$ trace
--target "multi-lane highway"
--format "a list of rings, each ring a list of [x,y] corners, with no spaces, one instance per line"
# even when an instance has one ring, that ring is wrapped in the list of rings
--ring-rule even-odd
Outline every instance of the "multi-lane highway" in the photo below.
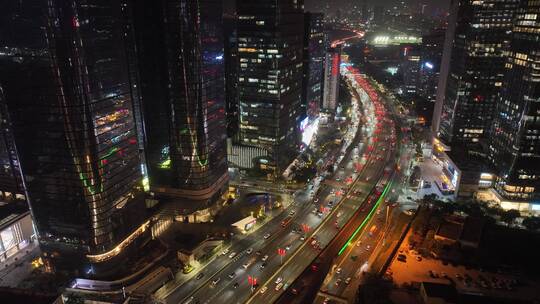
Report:
[[[335,164],[334,173],[319,175],[308,188],[294,193],[294,202],[281,214],[253,233],[235,237],[228,249],[185,282],[171,281],[153,295],[157,303],[272,303],[281,298],[294,295],[285,291],[302,292],[302,284],[291,287],[298,277],[302,279],[308,270],[324,278],[326,273],[323,266],[319,273],[317,268],[322,256],[336,250],[350,242],[351,236],[365,236],[359,227],[366,225],[370,217],[380,218],[380,212],[376,211],[392,180],[396,154],[395,148],[396,136],[392,120],[388,117],[384,104],[361,91],[352,74],[351,86],[358,91],[353,99],[353,112],[352,127],[344,139],[346,143]],[[364,259],[363,252],[357,252],[357,259]],[[337,278],[330,277],[327,283],[334,284]],[[258,185],[244,183],[243,187],[251,188]],[[358,246],[367,254],[370,248]],[[271,190],[281,190],[270,184]],[[363,104],[362,111],[358,104],[361,100]],[[345,250],[346,257],[352,255]],[[359,125],[362,119],[365,125]]]
[[[384,200],[390,191],[394,176],[393,172],[396,164],[396,133],[394,124],[382,103],[372,94],[367,94],[363,90],[367,84],[363,82],[360,86],[361,75],[351,68],[351,79],[360,96],[368,96],[375,106],[376,125],[372,139],[375,143],[370,150],[369,157],[372,161],[364,172],[372,178],[372,182],[365,191],[363,196],[351,198],[353,204],[362,207],[351,211],[352,217],[339,233],[317,258],[316,263],[317,269],[306,268],[295,281],[289,292],[282,294],[278,303],[306,303],[312,301],[328,272],[344,272],[333,264],[334,257],[342,254],[352,247],[356,247],[354,241],[364,230],[370,222],[371,218],[380,216],[379,208],[384,204]],[[359,260],[370,255],[373,248],[372,244],[357,247],[358,254],[354,259]],[[344,278],[338,284],[346,285]],[[357,190],[353,186],[352,193]],[[276,299],[267,299],[273,301]]]

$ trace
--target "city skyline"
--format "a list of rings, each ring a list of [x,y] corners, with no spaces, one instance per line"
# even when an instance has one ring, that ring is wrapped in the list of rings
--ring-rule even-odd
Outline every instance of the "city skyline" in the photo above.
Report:
[[[3,303],[68,303],[197,304],[208,303],[315,304],[537,303],[540,279],[539,249],[528,244],[540,243],[540,0],[359,1],[267,0],[48,0],[8,0],[0,11],[0,298]]]

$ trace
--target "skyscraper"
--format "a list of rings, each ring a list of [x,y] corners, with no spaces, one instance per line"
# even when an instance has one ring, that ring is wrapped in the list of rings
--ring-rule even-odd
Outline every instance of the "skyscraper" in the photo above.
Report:
[[[303,92],[303,106],[307,115],[312,118],[316,116],[319,112],[322,102],[324,71],[324,65],[326,38],[324,30],[324,15],[321,13],[305,13],[305,29],[304,52],[304,69]]]
[[[20,164],[19,158],[15,142],[13,136],[12,124],[5,100],[2,88],[0,83],[0,193],[2,200],[26,199],[26,195]]]
[[[301,115],[302,87],[303,70],[302,65],[304,31],[303,4],[296,0],[239,0],[237,4],[238,20],[238,57],[239,63],[238,80],[240,124],[239,136],[240,144],[255,146],[269,151],[270,159],[263,160],[263,166],[277,172],[281,171],[296,157],[300,138],[298,132]]]
[[[81,274],[101,276],[119,271],[129,266],[124,262],[137,249],[137,245],[148,230],[142,189],[139,151],[133,112],[134,100],[138,98],[134,74],[130,73],[127,53],[131,52],[129,24],[122,0],[106,1],[72,1],[24,2],[10,3],[3,6],[1,19],[6,23],[0,44],[10,49],[0,55],[0,84],[4,93],[3,105],[12,121],[13,135],[29,197],[28,198],[46,265],[53,270],[77,271]]]
[[[238,136],[239,121],[238,104],[238,68],[239,70],[237,51],[238,51],[237,42],[237,34],[236,27],[237,17],[235,13],[234,15],[224,15],[223,23],[224,25],[224,42],[225,46],[224,51],[225,70],[226,98],[225,105],[227,116],[227,133],[228,137],[233,138]]]
[[[322,107],[324,110],[331,111],[335,111],[337,106],[339,95],[340,72],[341,54],[341,46],[333,47],[327,49],[325,61],[324,86],[323,102]]]
[[[203,208],[217,201],[226,188],[228,180],[226,150],[226,129],[223,39],[222,2],[218,0],[162,0],[149,3],[145,1],[138,1],[135,9],[136,21],[135,31],[137,36],[143,99],[142,114],[144,121],[146,143],[145,150],[151,191],[161,196],[185,199],[198,202],[196,208]]]
[[[501,87],[504,74],[505,54],[511,35],[513,14],[519,0],[502,0],[466,1],[460,0],[455,17],[455,24],[448,24],[451,29],[448,33],[453,33],[453,42],[445,52],[451,52],[447,68],[443,67],[441,71],[445,73],[448,68],[448,75],[442,76],[446,78],[446,86],[440,86],[438,90],[444,90],[439,101],[441,110],[440,117],[435,118],[434,122],[439,122],[438,129],[438,136],[447,146],[476,143],[485,138],[492,121],[497,95]],[[453,2],[451,6],[455,7],[458,3]]]
[[[506,74],[500,95],[496,107],[495,115],[491,132],[491,143],[489,149],[489,157],[497,171],[498,179],[495,187],[503,202],[537,202],[540,196],[540,47],[540,33],[538,27],[540,23],[540,1],[522,1],[515,15],[512,39],[505,67]],[[502,207],[519,207],[519,205],[509,204]]]

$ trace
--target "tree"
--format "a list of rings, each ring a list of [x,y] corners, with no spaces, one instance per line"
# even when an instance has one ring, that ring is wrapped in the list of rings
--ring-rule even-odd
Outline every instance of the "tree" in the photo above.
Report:
[[[520,215],[519,211],[518,211],[514,209],[504,211],[501,215],[501,220],[507,224],[507,225],[511,226]]]
[[[528,230],[535,231],[540,229],[540,217],[535,216],[532,216],[524,218],[522,223]]]
[[[384,279],[380,276],[375,274],[370,273],[366,273],[364,283],[360,285],[357,291],[356,304],[387,304],[391,303],[389,296],[392,289],[392,282]]]
[[[67,298],[66,302],[64,303],[69,304],[84,304],[84,300],[81,296],[74,294],[70,294]]]

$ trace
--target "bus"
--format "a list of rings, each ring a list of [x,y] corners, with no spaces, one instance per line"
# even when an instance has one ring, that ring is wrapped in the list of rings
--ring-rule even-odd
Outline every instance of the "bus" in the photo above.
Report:
[[[286,217],[281,223],[281,226],[284,227],[286,227],[291,222],[293,217],[291,216]]]
[[[369,235],[369,236],[373,236],[373,235],[376,231],[377,230],[377,226],[375,225],[374,225],[370,228]]]

